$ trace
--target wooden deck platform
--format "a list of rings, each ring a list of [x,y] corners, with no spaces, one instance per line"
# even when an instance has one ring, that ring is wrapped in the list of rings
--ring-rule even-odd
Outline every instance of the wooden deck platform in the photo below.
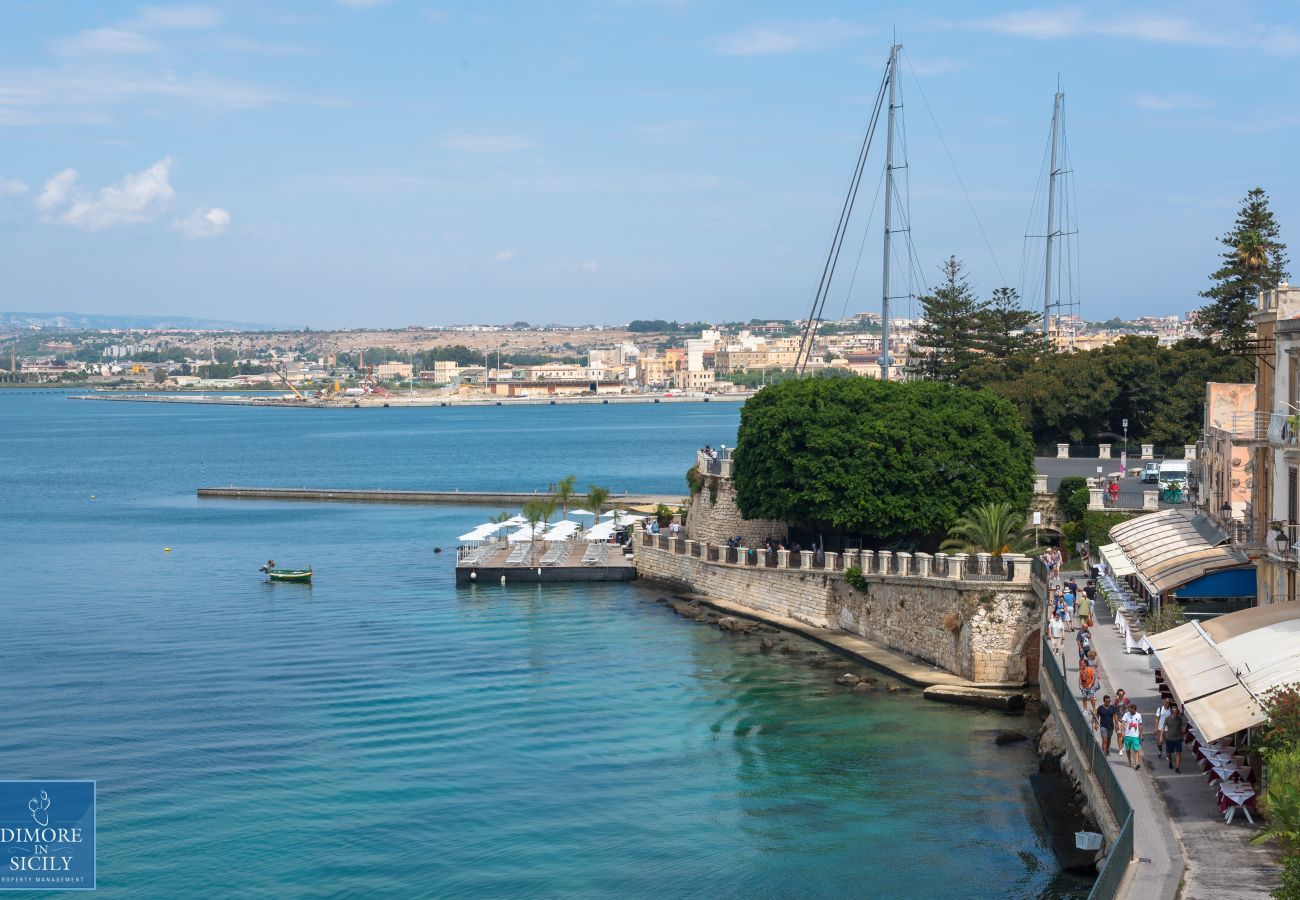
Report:
[[[463,586],[477,583],[496,584],[505,579],[505,583],[547,583],[632,580],[636,578],[636,570],[631,560],[624,555],[624,545],[610,544],[592,544],[580,540],[559,543],[539,541],[530,549],[527,544],[504,544],[462,549],[459,553],[456,568],[456,583]],[[584,558],[592,547],[604,548],[602,560],[584,563]],[[523,558],[516,558],[522,547]]]

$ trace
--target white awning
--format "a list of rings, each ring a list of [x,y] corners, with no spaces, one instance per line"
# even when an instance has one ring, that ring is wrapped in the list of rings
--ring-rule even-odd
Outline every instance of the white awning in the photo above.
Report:
[[[1300,681],[1300,601],[1251,608],[1203,622],[1193,622],[1154,636],[1152,641],[1167,683],[1205,739],[1211,741],[1263,722],[1264,718],[1258,699],[1274,687]]]
[[[1126,576],[1136,573],[1136,568],[1132,562],[1117,543],[1110,543],[1099,548],[1101,557],[1114,576]]]

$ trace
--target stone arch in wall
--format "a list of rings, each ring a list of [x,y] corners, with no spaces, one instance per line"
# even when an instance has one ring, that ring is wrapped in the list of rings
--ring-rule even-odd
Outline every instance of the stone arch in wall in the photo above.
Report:
[[[1035,627],[1023,639],[1017,651],[1024,664],[1025,677],[1028,684],[1037,685],[1041,658],[1042,636],[1041,628]]]

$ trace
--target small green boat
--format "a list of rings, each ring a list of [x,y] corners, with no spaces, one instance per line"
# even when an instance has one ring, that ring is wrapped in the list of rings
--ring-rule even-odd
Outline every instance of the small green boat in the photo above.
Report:
[[[266,573],[272,581],[280,581],[304,583],[310,583],[313,573],[311,569],[302,570],[292,569],[270,568],[263,566],[262,571]]]

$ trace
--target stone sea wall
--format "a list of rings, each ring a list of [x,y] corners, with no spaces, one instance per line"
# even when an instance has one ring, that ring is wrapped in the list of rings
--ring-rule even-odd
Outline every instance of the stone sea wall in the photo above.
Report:
[[[739,536],[745,546],[761,546],[768,537],[785,539],[788,528],[787,523],[774,520],[744,519],[737,504],[734,483],[730,477],[703,474],[704,488],[691,498],[686,517],[686,536],[694,540],[720,544]]]
[[[820,559],[809,552],[799,554],[734,551],[704,542],[643,534],[635,550],[638,577],[745,606],[761,616],[784,617],[817,627],[850,632],[929,662],[974,682],[1023,685],[1029,676],[1026,648],[1036,640],[1038,602],[1030,587],[1028,558],[1011,558],[1008,575],[990,575],[988,559],[881,553],[827,554]],[[864,572],[865,592],[845,583],[843,568],[857,564]]]

